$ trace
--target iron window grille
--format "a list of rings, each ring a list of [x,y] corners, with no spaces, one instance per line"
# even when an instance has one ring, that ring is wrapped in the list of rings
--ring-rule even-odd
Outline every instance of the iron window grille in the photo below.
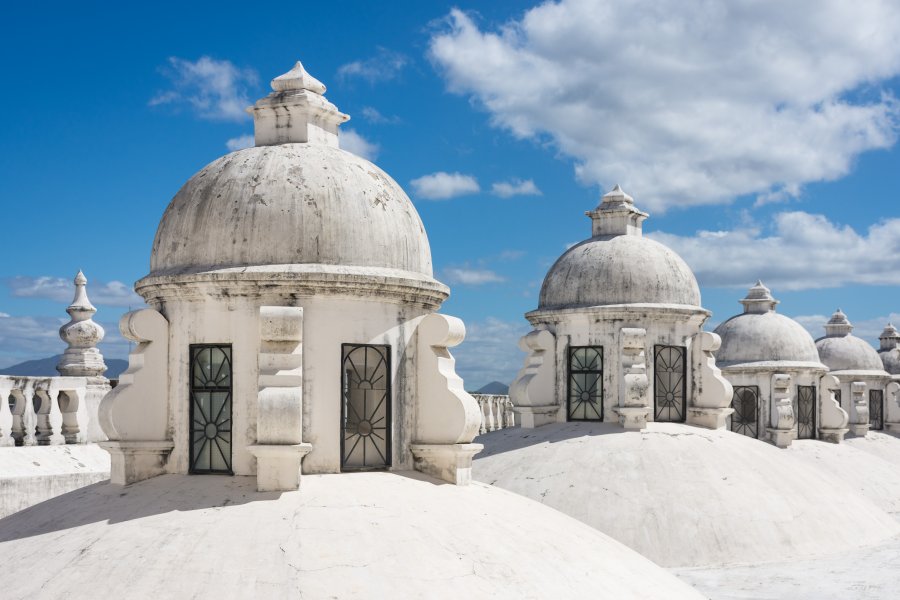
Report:
[[[797,439],[815,439],[816,423],[816,390],[815,386],[798,386],[796,398],[794,399],[793,405],[796,423]]]
[[[341,376],[342,380],[342,404],[341,463],[343,471],[383,469],[391,467],[391,386],[390,345],[342,344]]]
[[[679,346],[656,345],[654,352],[654,420],[658,422],[686,422],[686,348]]]
[[[884,407],[883,390],[877,390],[871,389],[869,392],[869,415],[870,429],[875,430],[884,430]]]
[[[734,386],[732,405],[734,412],[729,417],[731,431],[739,434],[758,439],[759,395],[759,386]]]
[[[567,417],[567,421],[603,421],[603,346],[570,346],[568,350]]]
[[[227,344],[195,344],[189,346],[190,360],[190,474],[232,474],[232,347]]]

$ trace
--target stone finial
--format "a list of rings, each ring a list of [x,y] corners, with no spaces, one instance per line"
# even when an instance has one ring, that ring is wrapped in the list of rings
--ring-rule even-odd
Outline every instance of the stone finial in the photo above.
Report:
[[[322,83],[307,73],[302,64],[298,61],[291,70],[271,81],[272,92],[245,110],[254,117],[255,146],[264,146],[291,143],[307,143],[338,147],[338,128],[340,124],[349,120],[349,116],[341,112],[323,96],[326,89]]]
[[[629,235],[642,236],[642,223],[650,215],[635,208],[633,198],[623,191],[621,187],[617,184],[612,190],[602,196],[600,204],[593,210],[585,213],[592,221],[592,237],[607,236]]]
[[[847,317],[839,307],[824,327],[826,332],[826,337],[843,337],[848,335],[852,332],[853,326],[849,321]]]
[[[315,78],[310,75],[304,68],[301,62],[297,61],[291,70],[273,79],[270,84],[274,92],[284,92],[296,90],[307,90],[319,95],[324,95],[326,91],[325,85]]]
[[[760,314],[774,311],[776,306],[779,302],[771,294],[770,290],[759,279],[755,285],[750,288],[745,298],[739,301],[744,307],[744,313],[753,313]]]
[[[892,350],[900,345],[900,333],[891,322],[890,324],[889,322],[879,337],[880,345],[880,350]]]
[[[74,279],[75,293],[72,303],[65,310],[70,316],[70,321],[61,327],[59,331],[60,337],[68,346],[55,369],[63,376],[101,376],[107,369],[102,356],[96,346],[104,338],[105,330],[91,319],[97,311],[88,298],[86,290],[87,279],[80,270]]]

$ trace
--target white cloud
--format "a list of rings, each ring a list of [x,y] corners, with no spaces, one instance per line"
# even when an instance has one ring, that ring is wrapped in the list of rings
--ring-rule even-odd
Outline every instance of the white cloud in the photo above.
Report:
[[[682,236],[652,231],[648,236],[672,248],[682,256],[695,272],[702,286],[745,288],[760,278],[770,287],[791,290],[815,289],[855,285],[900,285],[900,218],[887,219],[872,225],[862,234],[851,227],[830,222],[825,216],[796,211],[776,213],[768,233],[751,223],[732,230],[718,231],[700,231],[693,236]]]
[[[255,146],[255,138],[253,134],[248,134],[226,140],[226,146],[231,152]]]
[[[361,108],[361,114],[364,119],[374,124],[395,124],[401,121],[398,116],[386,116],[376,109],[369,106]]]
[[[207,56],[203,56],[196,61],[192,61],[176,57],[170,57],[168,66],[162,69],[162,73],[171,81],[172,89],[160,92],[149,101],[149,106],[170,105],[175,107],[188,106],[200,117],[207,119],[240,121],[246,119],[248,115],[243,111],[251,102],[248,95],[247,87],[256,85],[258,78],[253,69],[242,69],[227,60],[217,60]]]
[[[497,182],[492,185],[492,193],[500,197],[505,198],[522,195],[542,195],[542,191],[536,187],[532,179],[524,180],[515,179],[508,182]]]
[[[798,194],[804,183],[837,179],[847,174],[862,151],[893,146],[898,132],[898,102],[880,86],[900,73],[900,4],[890,0],[853,3],[836,0],[765,0],[749,3],[712,3],[702,0],[640,0],[629,2],[564,0],[544,3],[495,31],[481,30],[471,17],[458,10],[451,11],[445,28],[432,35],[429,55],[444,74],[450,91],[470,95],[491,114],[492,123],[520,138],[539,139],[548,136],[563,153],[576,159],[576,172],[583,181],[608,187],[621,182],[642,205],[652,209],[723,202],[744,194],[756,194],[764,202]]]
[[[480,285],[490,283],[502,282],[506,279],[493,271],[486,269],[477,269],[454,267],[444,269],[444,279],[449,283],[455,283],[467,285]]]
[[[426,175],[413,180],[410,183],[417,198],[435,200],[442,200],[479,192],[480,186],[474,177],[456,172],[450,173],[441,171]]]
[[[3,312],[0,312],[0,318],[9,318],[11,315],[7,313]]]
[[[337,72],[337,78],[342,81],[354,78],[360,78],[372,83],[388,81],[398,76],[405,66],[409,63],[409,59],[404,54],[386,49],[378,46],[375,56],[368,59],[355,61],[342,65]]]
[[[12,296],[47,299],[59,302],[66,306],[73,300],[75,288],[72,280],[58,277],[43,276],[35,277],[17,276],[7,281]],[[89,281],[87,285],[88,296],[93,304],[111,306],[139,308],[145,306],[144,300],[133,291],[132,287],[118,281],[111,281],[106,283]]]
[[[380,150],[379,145],[368,140],[354,130],[348,128],[339,130],[339,139],[340,147],[349,152],[371,161],[374,161]]]
[[[461,345],[451,350],[457,362],[457,372],[464,378],[466,390],[475,390],[492,381],[510,384],[521,367],[525,356],[518,348],[518,340],[531,329],[525,320],[511,322],[489,317],[482,321],[467,321],[466,326],[466,338]]]

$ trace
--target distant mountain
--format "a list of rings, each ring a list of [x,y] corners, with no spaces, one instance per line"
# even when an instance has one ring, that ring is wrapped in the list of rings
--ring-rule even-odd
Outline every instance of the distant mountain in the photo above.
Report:
[[[500,382],[493,381],[479,389],[474,393],[482,394],[505,395],[509,394],[509,386]]]
[[[45,377],[50,376],[59,376],[56,366],[59,362],[61,355],[56,355],[50,357],[39,359],[26,361],[0,370],[0,375],[29,376]],[[108,369],[103,375],[110,379],[118,379],[119,375],[127,368],[128,364],[126,360],[111,358],[104,359]]]

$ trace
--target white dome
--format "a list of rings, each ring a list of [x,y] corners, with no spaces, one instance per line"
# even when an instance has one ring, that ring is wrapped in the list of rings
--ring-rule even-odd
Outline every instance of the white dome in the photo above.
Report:
[[[888,323],[879,338],[881,344],[878,352],[882,361],[885,371],[893,375],[900,375],[900,332],[896,329],[892,323]]]
[[[463,487],[447,485],[414,473],[373,472],[335,475],[305,475],[299,492],[257,493],[252,478],[164,475],[122,488],[106,484],[93,485],[43,503],[0,521],[0,561],[32,567],[4,580],[2,598],[143,598],[166,597],[201,598],[517,598],[700,599],[701,595],[669,573],[610,538],[558,512],[507,492],[478,483]]]
[[[868,342],[851,334],[853,327],[843,312],[838,308],[825,327],[827,335],[815,341],[820,359],[831,371],[851,370],[856,371],[875,371],[886,375],[882,361],[877,351]]]
[[[701,301],[699,287],[691,270],[679,255],[661,243],[642,237],[641,224],[648,215],[634,208],[632,199],[617,186],[603,197],[601,204],[594,210],[586,213],[593,221],[593,237],[572,247],[557,260],[545,277],[540,295],[539,310],[547,310],[619,304],[673,304],[699,307]]]
[[[151,260],[151,276],[200,272],[226,268],[277,265],[317,264],[388,268],[432,277],[432,268],[429,242],[416,209],[399,185],[378,167],[351,153],[324,144],[287,143],[244,149],[217,159],[192,177],[175,196],[164,213],[155,238]]]
[[[900,526],[887,512],[839,481],[797,461],[785,451],[740,434],[673,423],[649,423],[643,431],[624,430],[616,423],[555,423],[532,429],[503,429],[476,438],[486,447],[473,462],[473,478],[523,495],[561,511],[600,530],[665,567],[678,567],[765,562],[838,552],[879,542],[900,533]]]
[[[770,362],[781,362],[804,363],[821,366],[817,349],[813,338],[802,325],[790,318],[775,312],[776,300],[771,296],[770,291],[761,282],[757,282],[741,302],[745,307],[745,312],[735,316],[720,324],[714,331],[721,337],[721,347],[715,352],[717,365],[724,367],[740,364]]]

